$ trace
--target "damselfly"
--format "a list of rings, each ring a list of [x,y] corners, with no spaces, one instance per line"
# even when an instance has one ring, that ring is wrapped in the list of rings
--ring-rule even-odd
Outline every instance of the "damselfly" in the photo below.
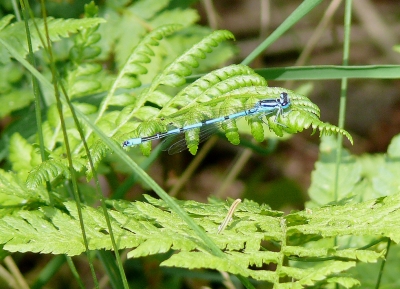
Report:
[[[275,99],[264,99],[257,102],[251,108],[240,111],[239,112],[220,117],[210,119],[184,126],[179,128],[175,128],[149,136],[143,137],[139,137],[130,139],[123,142],[123,147],[126,147],[138,145],[142,143],[158,139],[160,139],[184,133],[189,130],[200,128],[236,119],[245,116],[260,115],[260,117],[276,112],[275,118],[275,122],[277,122],[279,116],[283,113],[284,109],[287,109],[291,104],[289,96],[286,92],[282,92],[279,98]],[[178,152],[182,150],[175,150],[173,153]]]

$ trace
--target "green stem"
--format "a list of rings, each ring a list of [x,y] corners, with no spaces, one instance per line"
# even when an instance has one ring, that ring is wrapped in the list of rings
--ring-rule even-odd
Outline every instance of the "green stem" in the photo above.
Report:
[[[39,141],[39,145],[41,157],[42,162],[46,161],[47,159],[45,152],[44,141],[42,126],[42,118],[41,113],[42,111],[41,106],[40,93],[38,81],[32,74],[32,82],[34,97],[35,105],[35,109],[36,123]],[[36,63],[32,47],[32,41],[31,41],[29,25],[28,26],[29,13],[27,8],[29,8],[27,0],[25,0],[20,2],[22,12],[23,12],[25,28],[27,37],[28,47],[29,52],[28,59],[32,66],[36,67]],[[51,186],[49,182],[46,182],[47,191],[51,192]],[[52,194],[49,194],[50,203],[53,203],[53,198]]]
[[[343,59],[343,66],[347,66],[349,62],[350,35],[351,25],[351,12],[352,0],[346,0],[345,5],[345,18],[344,29],[345,27],[344,36]],[[343,77],[341,84],[341,91],[339,112],[338,128],[344,129],[345,119],[346,106],[347,96],[347,89],[348,79]],[[341,160],[343,136],[340,134],[338,134],[337,143],[336,168],[335,174],[334,189],[334,200],[338,201],[339,172]]]
[[[274,42],[290,28],[295,24],[307,14],[323,0],[304,0],[297,8],[278,28],[255,49],[240,63],[247,65],[250,63],[264,51]]]
[[[81,289],[84,289],[85,287],[81,278],[80,277],[78,272],[73,262],[71,257],[67,256],[65,256],[66,260],[71,272],[78,284]]]
[[[381,266],[379,272],[378,279],[376,284],[375,289],[379,289],[381,280],[383,273],[384,268],[386,263],[387,257],[390,249],[391,243],[391,239],[388,239],[386,252],[385,257],[381,264]]]
[[[56,70],[55,63],[52,50],[49,36],[49,32],[47,22],[47,17],[45,5],[43,0],[41,0],[42,18],[43,16],[46,39],[46,43],[43,43],[44,47],[46,47],[50,62],[50,67],[52,75],[54,80],[53,85],[53,89],[55,93],[56,100],[56,104],[60,119],[62,128],[65,147],[69,166],[74,195],[77,207],[77,210],[79,218],[82,235],[85,247],[89,262],[89,265],[94,283],[96,288],[99,288],[98,280],[97,279],[89,249],[88,241],[82,215],[82,207],[78,192],[78,187],[77,185],[75,171],[73,167],[72,156],[67,131],[66,124],[64,120],[64,116],[59,88],[58,83]]]
[[[343,60],[342,65],[347,66],[349,62],[350,35],[351,25],[351,12],[352,0],[346,0],[345,5],[344,41],[343,48]],[[344,128],[345,120],[346,104],[347,96],[347,86],[348,82],[347,78],[342,78],[341,87],[341,92],[339,110],[339,114],[338,127],[342,129]],[[339,175],[340,167],[342,151],[343,136],[338,133],[337,144],[336,165],[334,185],[334,200],[338,202],[338,197]],[[334,245],[337,246],[337,236],[334,240]],[[336,288],[340,287],[336,283]]]

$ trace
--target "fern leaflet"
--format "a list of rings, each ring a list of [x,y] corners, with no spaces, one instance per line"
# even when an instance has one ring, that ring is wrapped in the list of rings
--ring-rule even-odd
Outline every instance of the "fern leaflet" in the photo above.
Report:
[[[375,262],[384,256],[385,251],[346,247],[329,247],[319,248],[312,245],[319,239],[329,239],[339,236],[371,236],[388,237],[396,242],[400,241],[400,232],[392,228],[398,228],[400,198],[400,194],[361,203],[332,206],[294,213],[284,216],[282,212],[271,210],[246,199],[237,209],[232,221],[221,234],[217,234],[218,228],[229,208],[222,202],[207,205],[191,201],[177,201],[184,208],[226,254],[227,260],[210,255],[196,234],[190,230],[184,222],[167,208],[164,202],[146,196],[149,203],[137,202],[114,201],[109,204],[115,208],[109,212],[113,218],[112,226],[120,248],[136,248],[127,255],[137,257],[166,252],[171,249],[179,251],[161,265],[191,268],[205,268],[221,270],[273,283],[279,288],[290,286],[297,288],[328,282],[339,282],[349,288],[357,284],[358,280],[342,274],[358,262]],[[77,255],[84,251],[75,204],[67,202],[63,204],[64,210],[46,206],[30,211],[23,210],[12,216],[5,216],[0,219],[0,227],[4,233],[0,236],[0,241],[6,250],[15,251],[49,252],[59,254]],[[103,214],[100,210],[84,206],[83,212],[90,249],[111,249],[109,236],[105,230],[106,226]],[[276,271],[256,269],[268,263],[278,264]],[[267,240],[276,246],[276,250],[270,251],[262,247]],[[302,262],[313,259],[315,265],[309,268],[302,266]],[[293,260],[288,263],[281,263],[284,257]]]
[[[84,28],[88,28],[99,24],[105,22],[105,20],[100,18],[70,19],[56,19],[49,17],[46,19],[49,31],[49,36],[51,41],[59,41],[61,37],[68,37],[71,33],[75,33]],[[24,59],[28,52],[27,43],[19,39],[26,39],[26,34],[23,21],[15,23],[14,25],[9,25],[3,28],[0,32],[0,39],[5,42],[6,42],[16,50]],[[30,29],[32,32],[31,37],[33,52],[38,51],[42,46],[40,37],[36,31],[33,22],[29,20]],[[9,63],[11,57],[7,50],[4,46],[0,46],[0,63]],[[37,25],[41,34],[44,35],[44,23],[43,19],[34,19]],[[10,20],[10,18],[7,18],[3,21]]]

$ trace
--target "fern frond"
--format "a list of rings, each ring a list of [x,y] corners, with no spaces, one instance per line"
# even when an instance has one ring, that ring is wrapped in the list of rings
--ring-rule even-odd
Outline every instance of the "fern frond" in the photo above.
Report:
[[[38,186],[42,183],[46,181],[51,180],[57,177],[62,175],[66,178],[70,178],[70,173],[68,167],[64,164],[54,160],[50,160],[43,162],[38,166],[33,169],[29,174],[27,178],[27,186],[32,189]]]
[[[96,169],[101,161],[106,155],[110,150],[108,146],[107,146],[102,142],[98,140],[92,145],[90,149],[90,153],[95,170]],[[92,176],[92,173],[89,162],[86,163],[87,171],[87,177],[88,181]]]
[[[219,31],[216,31],[206,37],[179,57],[169,65],[157,76],[155,78],[149,88],[142,91],[138,98],[136,105],[137,107],[141,107],[148,99],[153,97],[153,93],[157,90],[160,85],[172,86],[173,87],[180,86],[186,83],[185,77],[192,74],[192,69],[199,66],[198,60],[206,58],[206,54],[212,52],[213,48],[217,46],[222,41],[234,38],[233,34],[228,31],[223,30]],[[131,114],[134,115],[135,111]]]
[[[81,96],[98,91],[102,86],[102,80],[99,76],[102,69],[102,65],[93,61],[101,52],[101,48],[96,44],[101,40],[101,35],[97,32],[99,25],[96,25],[88,28],[81,29],[74,39],[74,45],[69,52],[69,58],[71,62],[70,68],[67,75],[67,92],[70,99],[74,98],[76,96]],[[85,15],[86,19],[92,19],[96,17],[99,9],[92,3],[85,7]]]
[[[49,204],[49,199],[48,192],[44,189],[39,187],[33,190],[28,189],[24,181],[23,181],[14,173],[4,171],[0,169],[0,201],[2,208],[0,215],[3,215],[7,213],[5,211],[8,206],[11,208],[27,206],[33,203],[42,204]]]
[[[104,22],[106,20],[99,18],[71,19],[55,19],[49,16],[46,20],[48,26],[50,41],[59,41],[61,37],[68,37],[72,34],[77,32],[82,29],[92,27]],[[0,39],[7,43],[17,51],[24,59],[28,52],[28,48],[26,40],[27,39],[26,32],[23,21],[4,27],[0,32]],[[31,32],[30,36],[32,44],[33,53],[42,47],[42,42],[31,19],[28,22]],[[0,63],[5,63],[10,62],[11,56],[2,44],[0,47]],[[36,19],[34,20],[39,28],[41,35],[44,35],[44,23],[43,19]]]
[[[176,8],[178,9],[168,9],[161,12],[155,18],[150,21],[150,24],[154,27],[158,27],[162,25],[170,24],[171,23],[171,19],[174,19],[174,23],[177,24],[181,24],[179,25],[186,26],[191,25],[199,21],[200,17],[197,11],[193,9],[182,9]]]
[[[119,248],[136,248],[127,255],[137,257],[166,252],[172,249],[179,251],[161,265],[189,268],[204,268],[220,270],[273,283],[278,288],[284,288],[292,284],[296,289],[323,283],[336,282],[353,286],[358,281],[342,274],[358,262],[375,262],[383,257],[386,252],[346,247],[335,247],[334,243],[325,242],[323,247],[314,245],[316,239],[329,239],[339,236],[369,236],[388,237],[396,242],[400,241],[400,231],[395,229],[400,225],[400,194],[387,197],[362,203],[326,207],[288,214],[284,216],[282,212],[272,211],[253,202],[245,200],[237,209],[231,222],[221,234],[217,234],[218,226],[224,218],[229,208],[222,202],[207,205],[191,201],[179,201],[179,205],[200,225],[226,254],[226,258],[221,258],[210,255],[196,234],[175,214],[161,201],[146,196],[150,203],[117,201],[109,202],[115,209],[108,212],[112,215],[112,224],[115,236],[119,243]],[[67,211],[45,206],[35,211],[20,211],[16,216],[5,216],[0,219],[0,229],[4,232],[0,236],[0,243],[4,245],[4,250],[15,251],[49,252],[60,254],[79,255],[84,249],[75,204],[67,202],[63,204]],[[106,230],[106,225],[102,211],[88,207],[82,209],[90,249],[111,249],[110,240]],[[270,241],[277,246],[272,252],[261,248],[264,241]],[[276,264],[278,268],[274,271],[260,268],[269,263]],[[314,260],[311,268],[305,268],[299,264],[310,259]],[[282,264],[283,257],[296,261]],[[288,284],[282,280],[291,280]]]
[[[258,86],[266,86],[267,84],[264,78],[259,75],[247,66],[238,64],[240,65],[232,65],[216,70],[205,75],[183,89],[167,103],[163,107],[160,112],[161,115],[169,115],[168,109],[172,106],[175,107],[184,107],[189,105],[192,103],[201,103],[209,101],[212,99],[239,87]]]
[[[10,149],[9,158],[12,164],[13,171],[17,173],[21,180],[26,178],[33,167],[40,164],[41,160],[39,155],[37,154],[35,149],[33,145],[32,145],[18,133],[14,133],[10,140]]]
[[[131,54],[125,64],[121,69],[107,96],[103,101],[100,108],[100,112],[97,119],[101,117],[114,96],[114,94],[117,88],[131,88],[138,87],[142,84],[138,78],[139,75],[147,73],[147,68],[143,64],[149,63],[154,55],[152,47],[159,45],[160,40],[182,28],[182,26],[173,24],[160,27],[154,30],[145,36],[136,47]]]
[[[159,45],[160,40],[182,28],[182,25],[173,24],[162,26],[155,29],[145,36],[135,48],[124,66],[120,71],[116,80],[113,85],[113,87],[132,88],[140,86],[141,82],[137,78],[138,75],[147,73],[147,69],[142,65],[151,62],[151,57],[155,55],[151,47]]]
[[[0,226],[1,230],[7,230],[13,228],[13,238],[9,239],[10,235],[0,237],[0,242],[7,242],[7,250],[12,251],[46,253],[74,255],[78,255],[85,250],[76,211],[76,205],[73,203],[65,203],[65,205],[70,212],[70,215],[53,207],[43,207],[37,211],[21,211],[12,216],[5,216],[0,222]],[[85,226],[90,248],[104,247],[103,249],[111,249],[111,242],[108,234],[104,231],[107,229],[103,215],[101,219],[96,218],[99,214],[97,210],[87,207],[84,211]],[[113,230],[120,247],[123,248],[127,246],[138,245],[138,239],[131,235],[128,239],[129,233],[121,229],[113,222]]]
[[[50,159],[43,162],[31,170],[27,178],[26,183],[28,188],[33,189],[37,187],[41,184],[47,181],[51,181],[58,177],[62,176],[67,179],[70,178],[70,169],[69,171],[68,163],[66,159]],[[84,168],[85,164],[84,160],[79,158],[73,158],[73,163],[75,171],[80,171]]]
[[[120,125],[117,126],[111,134],[112,135],[121,130],[124,126],[128,126],[132,127],[131,123],[126,124],[130,118],[137,115],[138,110],[145,106],[146,102],[154,99],[161,95],[163,99],[159,98],[158,104],[165,105],[172,97],[165,92],[158,88],[163,85],[175,87],[178,86],[178,81],[182,84],[186,81],[184,76],[191,74],[193,69],[199,65],[198,60],[206,57],[206,54],[211,52],[221,41],[233,38],[233,35],[228,31],[215,31],[190,49],[185,53],[174,61],[162,71],[159,75],[155,77],[150,87],[143,89],[136,100],[134,109],[127,115],[125,120],[121,120]],[[147,115],[147,118],[154,118],[157,114],[153,113],[152,115]],[[177,80],[171,82],[171,77]],[[138,127],[136,123],[134,127]]]
[[[4,29],[15,17],[14,15],[7,15],[0,18],[0,31]]]
[[[344,202],[354,202],[372,199],[384,196],[396,194],[400,185],[398,176],[400,173],[398,155],[400,151],[400,136],[394,137],[389,146],[387,154],[363,155],[361,156],[351,155],[349,151],[342,149],[342,153],[339,174],[337,191],[335,194],[334,182],[336,166],[337,142],[335,137],[325,136],[321,139],[319,160],[315,163],[315,169],[312,173],[312,181],[309,190],[310,201],[308,207],[320,206],[328,204]]]
[[[320,109],[306,97],[284,88],[265,86],[266,82],[248,68],[234,65],[212,73],[187,86],[182,93],[177,94],[177,101],[173,97],[158,114],[163,116],[162,120],[155,118],[139,124],[136,129],[134,137],[151,136],[156,133],[166,131],[168,125],[173,124],[176,128],[201,122],[208,119],[224,116],[253,107],[257,101],[265,99],[277,99],[282,92],[289,94],[291,105],[284,115],[280,115],[277,121],[276,112],[264,115],[252,115],[246,116],[251,127],[251,133],[257,141],[261,141],[265,138],[263,125],[267,123],[270,130],[280,137],[287,133],[295,133],[311,127],[315,130],[319,129],[322,135],[338,133],[345,135],[352,143],[352,138],[348,132],[335,126],[319,121]],[[221,124],[229,141],[233,144],[239,144],[240,141],[235,119]],[[186,132],[186,143],[191,153],[195,154],[199,141],[199,129],[195,129]],[[151,147],[147,143],[141,145],[143,153],[149,154]],[[262,121],[262,117],[266,117],[266,121]],[[175,107],[184,106],[179,110]],[[261,82],[262,86],[255,86]]]
[[[226,30],[219,30],[212,33],[175,60],[158,76],[155,79],[151,86],[151,90],[158,85],[163,84],[168,86],[177,87],[182,85],[186,83],[185,77],[192,74],[192,69],[199,66],[198,60],[206,58],[206,54],[211,52],[220,42],[231,39],[235,39],[232,33]]]

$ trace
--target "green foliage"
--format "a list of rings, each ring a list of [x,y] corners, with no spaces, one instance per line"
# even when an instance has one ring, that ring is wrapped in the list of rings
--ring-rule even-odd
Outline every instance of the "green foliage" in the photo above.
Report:
[[[45,205],[49,205],[49,199],[48,192],[42,187],[37,188],[33,190],[27,189],[25,182],[20,179],[17,175],[13,173],[0,170],[0,196],[1,204],[0,214],[2,217],[8,215],[17,208],[23,208],[36,207],[41,204]]]
[[[197,11],[190,9],[180,10],[182,9],[165,10],[165,7],[169,4],[170,0],[152,0],[148,1],[136,1],[127,7],[123,7],[124,14],[110,5],[105,7],[104,15],[106,15],[107,25],[100,26],[100,32],[103,37],[101,41],[102,53],[102,58],[107,57],[109,53],[115,50],[116,58],[116,63],[118,67],[122,67],[130,56],[134,48],[138,45],[140,41],[145,35],[158,27],[172,24],[172,23],[186,27],[193,25],[199,18]],[[159,53],[155,53],[157,59],[156,63],[163,65],[171,61],[162,49]],[[178,46],[173,46],[173,49],[177,49],[179,54],[182,52]],[[180,36],[179,40],[185,43],[184,39]],[[159,70],[149,69],[153,73]],[[166,63],[161,57],[166,57]],[[176,55],[174,52],[170,55]],[[197,30],[194,35],[198,34]],[[157,66],[152,67],[157,69]]]
[[[60,42],[68,48],[68,56],[55,47],[55,58],[60,69],[57,74],[81,119],[79,124],[84,133],[96,169],[109,169],[100,165],[115,143],[120,147],[123,141],[131,137],[143,137],[168,130],[169,124],[178,127],[237,112],[252,106],[260,99],[276,99],[283,91],[289,95],[292,105],[276,120],[276,114],[244,117],[248,130],[232,121],[221,126],[229,142],[236,145],[240,143],[239,132],[247,132],[260,142],[267,138],[281,138],[308,129],[319,131],[322,138],[320,159],[316,164],[309,193],[311,199],[308,210],[286,214],[248,200],[242,202],[226,230],[217,235],[218,227],[228,210],[226,203],[216,201],[204,204],[191,201],[175,201],[201,228],[223,253],[224,259],[215,252],[184,219],[171,204],[146,196],[147,202],[110,201],[108,213],[111,217],[112,232],[119,248],[133,249],[127,256],[134,258],[173,251],[177,252],[161,265],[192,269],[199,268],[214,269],[273,283],[275,288],[302,288],[336,283],[348,288],[361,284],[364,277],[347,274],[383,258],[386,253],[381,241],[392,240],[399,243],[399,176],[400,135],[393,139],[387,154],[355,156],[346,151],[342,152],[338,185],[335,189],[337,142],[329,135],[342,134],[352,142],[349,132],[321,121],[319,108],[301,93],[278,87],[268,87],[264,78],[245,65],[230,65],[218,69],[234,52],[232,45],[223,42],[235,38],[229,31],[213,31],[192,25],[199,17],[194,10],[166,9],[169,0],[151,0],[129,3],[122,1],[107,5],[102,12],[108,19],[97,18],[98,10],[94,3],[87,5],[84,19],[47,19],[51,41]],[[10,128],[3,137],[9,148],[8,162],[12,172],[0,171],[0,242],[6,251],[80,255],[85,250],[79,216],[75,203],[66,200],[71,173],[66,156],[67,151],[59,114],[47,82],[41,80],[43,92],[43,143],[39,144],[31,123],[16,133]],[[31,114],[28,106],[33,98],[27,74],[11,57],[21,61],[27,54],[26,34],[22,22],[11,24],[12,16],[0,18],[0,72],[3,76],[0,81],[1,117],[14,113]],[[112,250],[112,242],[103,211],[85,205],[82,210],[89,250]],[[70,146],[73,169],[78,177],[85,176],[90,179],[93,175],[70,109],[63,105],[62,110]],[[40,61],[43,75],[47,76],[49,69],[42,43],[44,20],[37,19],[29,21],[34,52]],[[185,132],[185,141],[190,152],[196,154],[201,137],[198,129]],[[87,201],[96,196],[88,185],[78,183]],[[151,142],[139,145],[143,155],[150,155]],[[214,69],[192,82],[187,76]],[[126,6],[126,10],[119,11],[110,5]],[[45,152],[46,160],[42,162],[39,147]],[[111,55],[115,57],[115,64],[109,66]],[[264,269],[271,263],[277,270]]]
[[[398,288],[400,285],[400,281],[398,278],[399,273],[398,260],[400,252],[400,246],[396,245],[393,245],[390,247],[390,251],[388,255],[385,259],[385,268],[383,272],[381,286],[378,288]],[[362,288],[376,288],[377,271],[378,273],[382,264],[379,262],[373,264],[359,263],[356,267],[351,269],[349,273],[360,281],[362,285]]]
[[[301,131],[310,127],[320,130],[321,134],[343,133],[352,141],[348,133],[332,125],[324,123],[319,120],[319,109],[307,98],[294,92],[281,88],[267,87],[264,79],[246,66],[240,65],[232,65],[207,74],[183,89],[174,97],[159,91],[154,98],[151,88],[155,87],[154,81],[152,87],[140,96],[146,100],[158,98],[157,105],[164,106],[158,111],[154,108],[142,118],[140,114],[134,114],[135,110],[131,110],[132,112],[128,117],[135,115],[135,119],[131,121],[132,125],[137,126],[137,130],[131,136],[140,137],[152,135],[158,132],[166,131],[169,124],[179,127],[195,123],[207,119],[224,115],[242,110],[252,105],[259,100],[269,98],[278,98],[281,92],[285,92],[289,94],[292,104],[290,111],[276,123],[274,114],[267,115],[267,122],[270,129],[277,135],[282,137],[284,132],[293,133]],[[263,122],[261,118],[252,116],[248,120],[254,137],[261,142],[264,138],[264,130],[262,126]],[[188,146],[191,153],[195,154],[197,150],[199,130],[193,130],[186,133]],[[234,145],[239,143],[235,121],[231,121],[229,134],[226,126],[227,137]],[[159,81],[165,85],[178,85],[182,84],[183,78],[176,80],[179,73],[177,69],[173,78],[169,77],[167,81]],[[145,155],[149,155],[151,147],[149,143],[145,143],[140,146]],[[181,73],[189,74],[188,66],[184,66]],[[180,67],[177,63],[171,67]],[[192,66],[198,63],[192,62]],[[162,74],[157,80],[163,77]]]
[[[311,200],[307,205],[314,213],[314,208],[329,204],[344,205],[354,208],[353,212],[344,213],[352,216],[357,221],[357,208],[361,202],[375,202],[375,205],[371,205],[371,212],[365,212],[369,229],[363,233],[357,228],[353,229],[364,236],[344,236],[338,233],[334,241],[317,245],[324,247],[335,245],[343,248],[350,244],[360,247],[364,246],[366,242],[374,242],[381,234],[375,230],[381,225],[375,220],[387,219],[389,225],[387,233],[397,231],[392,226],[397,222],[393,217],[376,215],[375,207],[384,206],[387,213],[393,210],[386,206],[389,195],[395,198],[399,193],[399,183],[398,178],[399,172],[400,134],[392,139],[386,154],[382,154],[355,156],[344,150],[342,156],[339,171],[338,194],[336,198],[334,192],[334,166],[337,150],[337,142],[333,138],[327,137],[323,138],[320,147],[320,157],[312,174],[312,182],[309,192]],[[372,265],[358,264],[350,272],[360,281],[363,288],[375,286],[380,264]],[[393,287],[396,282],[390,276],[399,274],[397,266],[392,266],[388,263],[385,268],[382,281],[385,286]],[[398,246],[392,246],[388,259],[397,258]],[[343,223],[339,223],[341,227],[347,227],[349,221],[343,219]],[[397,200],[393,199],[392,203],[396,205]],[[395,236],[391,235],[392,240],[397,240]],[[340,211],[334,213],[340,214]],[[328,225],[332,227],[333,223]]]
[[[151,87],[142,86],[140,77],[148,72],[146,65],[160,55],[159,41],[183,27],[175,24],[163,26],[155,29],[143,38],[133,51],[116,77],[102,71],[101,65],[97,63],[101,51],[99,42],[102,38],[101,29],[98,31],[100,21],[85,26],[87,19],[82,19],[83,24],[78,34],[74,39],[74,44],[70,50],[70,62],[65,73],[66,91],[70,97],[84,97],[89,93],[93,93],[109,89],[110,91],[100,105],[96,118],[97,125],[106,133],[121,143],[123,139],[121,135],[133,129],[128,121],[133,115],[141,117],[152,117],[155,113],[152,106],[144,106],[145,102],[152,101],[161,105],[170,100],[171,96],[159,90],[159,86],[166,84],[174,86],[184,83],[187,72],[199,66],[197,59],[204,59],[206,55],[213,51],[218,44],[225,39],[233,37],[231,33],[224,31],[218,31],[207,37],[167,66],[154,80]],[[46,181],[52,181],[60,177],[70,177],[65,157],[65,148],[58,113],[53,105],[47,110],[47,120],[43,124],[43,129],[46,149],[53,152],[48,154],[50,159],[43,164],[29,162],[25,164],[23,159],[18,160],[18,153],[14,154],[13,163],[22,162],[25,167],[23,172],[16,166],[17,172],[25,174],[29,171],[28,186],[34,187]],[[84,170],[89,165],[81,166],[87,159],[79,135],[73,124],[72,115],[68,108],[64,108],[70,144],[74,154],[73,159],[74,167],[80,172],[86,171],[89,178],[92,174],[91,170]],[[86,134],[94,162],[97,167],[109,149],[83,126],[83,130]],[[75,108],[89,116],[96,112],[96,106],[80,102],[74,104]],[[115,93],[119,89],[131,89],[139,86],[141,91],[136,98],[130,93]],[[39,152],[25,146],[23,153],[39,160]],[[107,110],[110,105],[125,107],[120,113]],[[96,15],[96,9],[91,9],[92,13],[87,13],[86,17],[92,17]],[[69,31],[75,31],[75,22],[73,22]],[[63,35],[60,30],[52,29]]]
[[[266,122],[269,129],[280,137],[285,133],[294,133],[310,127],[320,130],[321,134],[342,133],[351,139],[350,135],[346,132],[319,120],[319,109],[306,97],[281,88],[268,88],[264,79],[245,65],[233,65],[216,70],[200,78],[176,93],[176,88],[186,83],[186,77],[199,67],[201,59],[205,59],[222,41],[234,38],[229,31],[215,31],[190,48],[160,71],[153,79],[149,88],[142,85],[141,76],[148,73],[148,67],[157,55],[159,42],[182,27],[178,25],[166,25],[155,29],[143,38],[135,47],[116,77],[103,73],[99,64],[95,62],[101,53],[101,28],[98,33],[99,22],[90,22],[84,18],[83,23],[92,23],[91,26],[82,26],[74,40],[74,44],[70,50],[71,63],[66,73],[67,94],[71,97],[81,97],[110,87],[110,91],[100,105],[95,122],[106,134],[118,142],[133,136],[146,136],[165,130],[170,123],[178,127],[240,110],[253,104],[258,100],[268,98],[277,98],[281,92],[288,92],[292,103],[290,110],[276,122],[274,115],[268,115],[265,122],[258,117],[249,117],[248,121],[253,137],[259,141],[264,140]],[[29,171],[28,186],[32,188],[46,181],[52,181],[62,176],[68,178],[69,174],[68,168],[62,156],[65,152],[63,145],[48,155],[51,159],[42,164],[26,163],[24,171]],[[86,155],[68,109],[64,109],[69,134],[73,155],[74,168],[80,172],[86,172],[89,178],[93,172],[85,168]],[[53,106],[48,111],[48,120],[43,126],[46,147],[50,152],[59,141],[63,143],[58,115]],[[95,166],[104,158],[109,149],[88,129],[83,126]],[[223,125],[228,140],[234,144],[240,144],[237,124],[233,121]],[[199,130],[193,130],[186,133],[186,142],[191,153],[196,154],[199,141]],[[95,112],[96,108],[85,103],[75,104],[76,108],[89,115]],[[136,97],[125,93],[117,93],[117,89],[131,89],[138,88]],[[150,154],[151,143],[141,144],[141,151],[146,155]],[[118,105],[123,109],[119,112],[107,110],[110,105]],[[97,9],[91,9],[86,17],[94,17]],[[26,147],[24,153],[33,157],[31,148]],[[19,161],[16,153],[12,162]],[[60,28],[54,30],[63,35]]]
[[[28,48],[26,40],[27,38],[23,21],[11,24],[13,16],[9,15],[1,19],[0,24],[0,55],[0,72],[3,77],[0,79],[0,102],[3,104],[0,109],[0,118],[12,112],[27,106],[33,100],[33,96],[29,81],[25,78],[25,74],[21,68],[11,61],[11,56],[5,45],[11,46],[21,57],[25,58],[28,52]],[[56,42],[61,40],[61,37],[70,37],[70,34],[77,33],[79,29],[83,29],[92,27],[104,22],[102,18],[80,19],[54,19],[50,17],[47,20],[50,40]],[[41,19],[35,19],[35,23],[39,30],[38,34],[33,21],[29,21],[28,24],[31,32],[30,36],[32,43],[33,53],[43,47],[44,33],[44,21]]]
[[[144,120],[146,117],[150,117],[160,111],[151,106],[144,105],[146,102],[153,101],[161,105],[171,100],[172,96],[158,90],[160,85],[164,85],[168,84],[172,86],[180,85],[184,81],[189,69],[198,66],[197,59],[205,58],[206,53],[210,53],[219,42],[227,38],[233,38],[232,34],[226,31],[216,31],[177,59],[168,66],[157,76],[150,87],[143,89],[133,104],[126,107],[119,113],[115,112],[109,112],[105,114],[107,108],[110,103],[115,104],[114,93],[117,88],[123,88],[139,86],[141,84],[137,77],[138,75],[148,72],[141,63],[148,63],[153,55],[152,48],[157,45],[160,39],[180,28],[180,26],[174,25],[168,25],[155,30],[145,37],[141,43],[133,50],[132,54],[119,74],[112,85],[110,92],[100,105],[100,110],[97,117],[98,125],[110,136],[114,136],[119,143],[127,136],[122,136],[122,132],[126,132],[131,129],[132,123],[128,121],[134,114],[136,118]],[[51,161],[31,171],[28,181],[28,185],[32,187],[39,184],[44,181],[52,181],[57,175],[69,176],[68,168],[60,163],[56,165]],[[73,149],[80,153],[73,156],[74,167],[84,169],[81,165],[82,158],[86,158],[84,153],[75,128],[72,127],[68,130],[71,137],[71,145]],[[103,143],[94,137],[93,139],[89,139],[91,154],[95,165],[97,166],[107,153],[108,149]],[[60,134],[59,123],[56,119],[58,113],[54,110],[49,110],[49,124],[53,129],[53,133]],[[80,109],[81,111],[87,113],[93,113],[92,106],[81,103],[75,107]],[[59,154],[64,153],[64,150],[60,150],[58,155],[52,154],[51,158],[59,162]],[[46,139],[56,139],[56,135],[46,137]],[[70,117],[67,108],[66,110],[66,117]],[[91,176],[90,169],[87,176]],[[76,69],[80,70],[81,65]],[[183,71],[181,67],[186,67]],[[73,86],[77,83],[73,81]],[[44,170],[50,170],[45,173]]]
[[[119,248],[136,248],[127,255],[132,258],[167,252],[172,249],[179,251],[161,265],[189,268],[207,268],[220,270],[273,283],[279,288],[301,288],[325,282],[338,282],[348,289],[359,282],[343,273],[358,263],[373,263],[384,256],[385,250],[360,249],[348,247],[315,247],[315,240],[329,239],[339,236],[370,236],[389,237],[397,243],[400,239],[400,232],[394,228],[398,227],[400,199],[400,194],[356,204],[347,204],[339,206],[329,206],[285,215],[281,212],[269,210],[267,206],[245,200],[236,210],[233,220],[221,234],[217,234],[218,227],[227,212],[227,206],[222,202],[203,204],[192,201],[179,201],[179,205],[201,226],[224,253],[227,258],[223,259],[210,254],[198,236],[175,214],[162,201],[146,196],[148,202],[136,202],[114,201],[109,203],[113,208],[108,211],[112,217],[112,226]],[[57,254],[79,255],[84,250],[75,204],[66,201],[60,209],[43,205],[36,210],[21,210],[0,219],[0,227],[3,233],[0,240],[6,250],[13,251],[49,252]],[[83,207],[83,217],[88,228],[87,235],[91,249],[111,249],[103,214],[98,210],[88,207]],[[262,265],[271,263],[276,264],[276,271],[261,269]],[[15,186],[15,181],[9,177],[0,179],[9,186]],[[316,265],[307,268],[301,265],[312,260]],[[267,250],[264,246],[269,243],[276,250]],[[297,261],[288,264],[285,259]]]
[[[399,167],[400,141],[400,135],[393,138],[389,146],[387,154],[366,155],[358,156],[351,155],[345,150],[342,155],[339,173],[339,181],[337,190],[339,193],[335,200],[334,175],[337,146],[336,140],[331,137],[327,137],[323,138],[320,146],[320,157],[315,166],[315,170],[312,174],[312,182],[309,192],[311,200],[308,206],[313,207],[333,203],[348,202],[352,200],[356,202],[373,199],[398,193],[398,189],[400,185],[398,177],[400,173]]]
[[[72,19],[54,19],[50,17],[46,20],[49,31],[49,36],[51,41],[60,41],[62,37],[69,37],[71,33],[75,33],[82,29],[92,27],[104,22],[104,19],[98,18]],[[24,22],[19,22],[11,24],[12,16],[7,16],[1,20],[1,24],[2,28],[0,32],[0,38],[2,43],[6,43],[13,47],[21,56],[25,57],[28,52],[27,42],[19,40],[27,39],[27,37],[24,26]],[[35,19],[35,23],[39,29],[39,33],[35,28],[34,23],[31,19],[28,24],[31,32],[30,36],[32,43],[32,47],[34,52],[43,47],[42,39],[44,39],[44,23],[43,19]],[[11,57],[6,47],[2,46],[0,48],[0,63],[5,64],[11,62]]]

